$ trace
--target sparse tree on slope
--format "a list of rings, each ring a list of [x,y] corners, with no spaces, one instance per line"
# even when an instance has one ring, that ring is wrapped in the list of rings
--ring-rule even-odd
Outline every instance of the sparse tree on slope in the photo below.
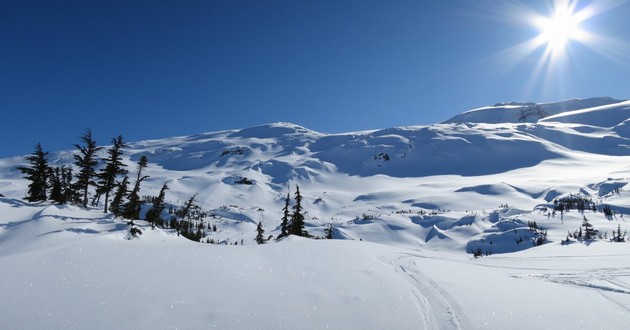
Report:
[[[128,199],[128,203],[125,204],[123,212],[123,217],[131,220],[139,218],[141,203],[139,194],[141,182],[150,176],[142,176],[142,170],[147,167],[148,162],[147,157],[143,155],[139,158],[138,165],[137,178],[133,188],[129,195]]]
[[[582,226],[584,229],[583,234],[583,238],[587,240],[596,239],[598,231],[594,229],[593,225],[589,222],[587,218],[584,215],[583,219],[583,223]]]
[[[128,178],[129,177],[125,176],[120,184],[118,184],[118,187],[110,205],[110,210],[114,215],[116,217],[120,217],[123,212],[122,202],[128,191]]]
[[[288,236],[289,224],[289,217],[290,215],[289,210],[290,196],[290,192],[288,192],[286,197],[285,200],[285,205],[283,209],[283,216],[281,220],[281,233],[278,235],[277,240],[278,240],[284,237]]]
[[[195,199],[197,194],[194,194],[186,203],[182,209],[177,212],[179,216],[181,221],[185,220],[189,215],[191,209],[194,203],[194,199]]]
[[[304,229],[304,217],[302,213],[302,207],[301,205],[302,197],[300,193],[299,186],[296,185],[295,201],[295,205],[293,207],[293,212],[291,220],[291,223],[289,227],[289,234],[299,236],[308,236],[308,233]]]
[[[257,234],[254,240],[258,243],[256,244],[263,244],[265,243],[264,232],[265,232],[263,228],[262,229],[262,224],[260,221],[259,223],[256,230],[257,232]]]
[[[621,232],[620,223],[617,230],[612,232],[613,236],[612,240],[615,242],[625,242],[627,233],[624,231],[623,233]]]
[[[28,186],[27,196],[25,196],[26,200],[30,202],[46,201],[47,197],[48,179],[51,171],[46,157],[48,153],[43,151],[41,144],[39,142],[35,147],[34,153],[25,158],[29,163],[29,167],[18,167],[18,169],[21,173],[25,174],[24,178],[32,182]]]
[[[103,147],[97,147],[96,143],[92,137],[92,132],[88,129],[80,139],[85,145],[74,144],[79,153],[74,155],[75,163],[79,170],[77,177],[76,187],[78,192],[82,195],[82,203],[84,207],[87,207],[88,199],[88,190],[90,185],[97,185],[93,180],[96,174],[95,168],[99,164],[95,154]]]
[[[126,165],[122,161],[122,150],[125,146],[122,136],[120,135],[116,138],[112,139],[112,146],[108,151],[109,156],[105,160],[105,166],[98,175],[99,180],[98,185],[98,191],[105,194],[105,200],[104,211],[106,214],[108,210],[109,196],[110,192],[117,186],[116,178],[120,175],[125,175],[128,171],[125,169]]]
[[[153,204],[151,208],[147,212],[146,217],[146,221],[151,223],[152,228],[155,228],[156,223],[161,223],[164,221],[161,215],[165,207],[165,191],[169,188],[165,182],[162,187],[158,196],[153,200]]]

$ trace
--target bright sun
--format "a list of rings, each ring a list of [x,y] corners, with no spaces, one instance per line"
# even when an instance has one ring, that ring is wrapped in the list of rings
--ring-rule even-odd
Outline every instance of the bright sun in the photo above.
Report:
[[[541,37],[548,43],[551,48],[556,50],[563,49],[568,41],[575,38],[579,35],[579,23],[571,13],[567,11],[561,11],[563,12],[558,12],[552,17],[547,19],[543,19],[540,26],[541,28]]]
[[[540,29],[539,42],[547,45],[548,51],[553,55],[558,55],[563,53],[569,41],[574,40],[578,40],[582,38],[583,32],[580,28],[580,24],[587,16],[580,12],[575,13],[575,4],[571,2],[557,2],[554,12],[551,17],[537,17],[533,23]]]
[[[584,65],[584,57],[580,57],[586,48],[626,67],[630,67],[630,42],[591,32],[602,20],[592,20],[594,17],[628,3],[630,0],[547,0],[537,1],[535,7],[527,3],[535,1],[503,0],[495,2],[497,6],[492,8],[491,14],[498,13],[500,18],[528,26],[527,34],[531,37],[493,55],[486,61],[489,72],[498,76],[506,74],[521,64],[528,64],[529,78],[523,81],[523,88],[529,92],[539,88],[543,90],[563,90],[569,70],[577,65]]]

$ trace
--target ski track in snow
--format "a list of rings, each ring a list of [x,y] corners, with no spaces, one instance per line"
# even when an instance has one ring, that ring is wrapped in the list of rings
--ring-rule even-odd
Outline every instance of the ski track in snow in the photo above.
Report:
[[[412,292],[415,298],[419,311],[422,315],[424,323],[421,329],[471,329],[472,325],[468,320],[458,304],[449,294],[436,283],[425,275],[418,271],[415,260],[418,256],[403,254],[392,259],[390,263],[394,270],[404,278],[412,287]]]
[[[630,267],[619,267],[617,268],[604,268],[592,269],[584,271],[565,271],[558,273],[535,274],[519,275],[512,275],[516,278],[538,278],[550,282],[558,284],[575,286],[590,289],[597,290],[603,296],[610,301],[614,303],[630,313],[630,307],[622,303],[616,299],[618,294],[625,295],[630,295],[630,282],[620,279],[623,277],[630,279]]]

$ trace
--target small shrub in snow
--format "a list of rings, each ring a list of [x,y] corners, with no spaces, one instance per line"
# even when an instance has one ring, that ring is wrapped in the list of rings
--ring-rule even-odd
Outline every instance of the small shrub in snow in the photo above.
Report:
[[[607,205],[606,204],[602,210],[602,211],[607,218],[610,219],[611,219],[614,214],[614,212],[610,209],[611,208]]]
[[[141,234],[142,236],[142,230],[134,225],[133,221],[128,221],[127,224],[129,229],[128,230],[128,236],[126,237],[127,239],[138,238]]]
[[[328,239],[333,239],[333,229],[332,224],[328,224],[326,227],[325,232],[325,238]]]
[[[381,152],[373,156],[373,159],[376,160],[381,160],[388,161],[390,160],[390,156],[386,153]]]
[[[618,225],[618,229],[615,231],[613,230],[612,234],[613,236],[611,240],[614,242],[625,242],[626,240],[626,232],[625,230],[622,234],[621,230],[620,225]]]

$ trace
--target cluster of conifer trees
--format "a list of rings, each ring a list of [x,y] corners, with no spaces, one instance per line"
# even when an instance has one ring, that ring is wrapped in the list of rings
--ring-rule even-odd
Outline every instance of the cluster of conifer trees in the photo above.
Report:
[[[305,218],[303,214],[302,199],[300,192],[299,186],[296,185],[295,199],[295,203],[292,208],[293,212],[289,213],[290,197],[290,192],[288,192],[285,201],[285,205],[283,209],[283,216],[281,219],[281,232],[276,239],[281,239],[289,235],[293,235],[305,237],[311,237],[304,228],[305,224],[304,222]]]
[[[112,145],[107,151],[107,156],[99,159],[98,154],[103,148],[98,146],[93,138],[91,130],[88,129],[80,138],[82,144],[74,144],[76,151],[73,156],[76,174],[72,167],[64,165],[57,167],[50,166],[47,158],[48,152],[44,152],[40,142],[35,147],[35,151],[26,158],[28,166],[17,167],[30,182],[25,199],[31,202],[37,202],[49,200],[59,204],[71,203],[87,207],[89,203],[94,206],[99,204],[101,198],[104,197],[104,213],[109,211],[118,217],[124,217],[130,219],[138,219],[141,205],[141,200],[139,195],[141,182],[149,176],[142,176],[142,170],[147,167],[148,160],[145,156],[141,156],[138,162],[137,176],[132,191],[128,189],[129,182],[128,171],[122,160],[123,150],[126,146],[121,135],[112,139]],[[90,202],[89,197],[90,187],[94,188],[94,193]],[[113,198],[110,204],[110,198],[113,194]]]
[[[299,187],[296,184],[295,203],[292,207],[292,213],[290,210],[290,192],[288,192],[285,201],[285,207],[282,209],[283,213],[281,220],[280,228],[281,232],[275,240],[279,240],[290,235],[293,235],[305,237],[313,237],[304,229],[305,225],[302,203],[303,196],[302,198]],[[264,230],[261,222],[259,222],[256,230],[257,234],[254,240],[259,244],[263,244],[272,237],[265,239],[264,234]],[[332,228],[330,231],[330,237],[327,230],[327,238],[331,238],[332,238]]]

